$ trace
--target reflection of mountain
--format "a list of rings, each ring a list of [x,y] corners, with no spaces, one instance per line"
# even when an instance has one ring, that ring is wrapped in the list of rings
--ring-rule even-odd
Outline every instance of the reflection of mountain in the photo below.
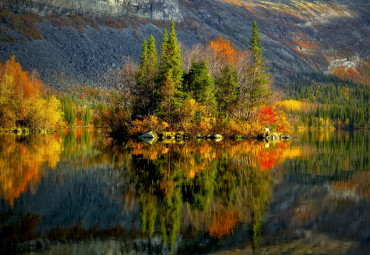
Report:
[[[370,237],[370,231],[368,227],[370,223],[370,219],[369,200],[353,198],[344,192],[334,190],[329,186],[323,186],[295,184],[288,184],[284,187],[277,187],[274,191],[274,199],[270,206],[270,212],[264,225],[264,237],[261,245],[269,252],[274,253],[278,252],[292,254],[302,251],[317,253],[334,254],[366,254],[370,247],[368,241]]]
[[[16,215],[24,211],[41,216],[39,227],[44,233],[49,230],[59,225],[63,227],[68,227],[73,226],[81,222],[85,228],[90,228],[94,227],[103,228],[109,228],[115,226],[119,223],[123,226],[130,226],[133,216],[122,215],[123,209],[119,202],[120,200],[120,192],[125,190],[127,183],[122,177],[124,174],[109,167],[78,171],[61,163],[55,170],[51,172],[39,182],[37,192],[34,194],[26,193],[21,195],[14,206],[14,211]]]

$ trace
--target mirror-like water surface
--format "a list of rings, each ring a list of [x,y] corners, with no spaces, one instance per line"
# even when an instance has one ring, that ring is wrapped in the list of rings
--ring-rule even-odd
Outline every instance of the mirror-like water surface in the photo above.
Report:
[[[19,136],[0,133],[0,253],[5,254],[35,252],[43,254],[251,254],[365,254],[370,248],[370,159],[370,135],[367,131],[345,132],[324,131],[298,132],[295,140],[270,143],[259,141],[190,141],[179,143],[158,142],[152,145],[136,141],[119,144],[113,142],[102,133],[95,130],[63,130],[57,134]]]

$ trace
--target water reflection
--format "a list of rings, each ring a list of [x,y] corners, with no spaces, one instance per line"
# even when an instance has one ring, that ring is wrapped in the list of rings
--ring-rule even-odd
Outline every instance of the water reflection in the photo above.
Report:
[[[348,217],[351,210],[340,201],[350,198],[363,224],[368,224],[366,217],[369,194],[369,135],[361,132],[347,133],[311,132],[299,134],[300,138],[292,141],[269,143],[254,141],[191,141],[179,144],[156,143],[152,145],[134,141],[121,144],[110,140],[105,134],[93,129],[62,130],[59,134],[19,136],[0,134],[0,195],[4,200],[0,203],[1,221],[0,245],[3,253],[27,250],[36,251],[50,250],[56,252],[56,243],[115,237],[125,241],[124,252],[177,253],[205,253],[236,249],[245,252],[258,251],[262,248],[273,253],[277,251],[271,248],[278,247],[282,251],[297,238],[298,229],[312,229],[314,225],[317,230],[331,232],[332,221],[325,219],[342,214]],[[366,247],[369,230],[357,228],[363,234],[357,236],[345,235],[333,227],[342,236],[360,241],[359,247]],[[30,248],[26,241],[43,238],[39,248]],[[326,224],[312,224],[318,219]],[[118,243],[116,249],[124,249]],[[352,225],[349,218],[346,225]],[[321,204],[323,199],[329,202]],[[276,236],[285,236],[281,240]]]

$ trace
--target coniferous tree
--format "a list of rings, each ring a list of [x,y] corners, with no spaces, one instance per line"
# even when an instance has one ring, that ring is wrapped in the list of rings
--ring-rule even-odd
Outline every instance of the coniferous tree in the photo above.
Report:
[[[155,82],[158,72],[158,66],[157,53],[155,43],[155,39],[152,35],[148,39],[148,45],[145,39],[142,46],[142,51],[140,67],[137,77],[137,86],[135,95],[136,97],[134,105],[134,118],[139,117],[143,117],[149,114],[152,114],[155,108],[156,93],[156,89]]]
[[[215,95],[215,90],[214,81],[210,74],[209,70],[209,66],[207,61],[204,60],[198,63],[193,61],[189,73],[185,77],[184,85],[186,92],[190,93],[195,100],[201,104],[205,105],[208,111],[212,113],[216,113],[216,109],[217,103]]]
[[[171,26],[171,30],[169,36],[169,38],[167,50],[167,54],[169,57],[168,62],[168,66],[164,69],[168,69],[167,70],[171,69],[172,78],[175,84],[177,89],[180,90],[182,89],[183,72],[182,65],[182,60],[180,48],[178,44],[176,32],[175,34],[175,26],[174,21],[172,21]]]
[[[242,103],[246,112],[246,116],[245,116],[247,120],[251,118],[255,108],[265,103],[271,95],[269,91],[268,85],[270,84],[269,75],[266,68],[261,44],[261,40],[258,33],[258,26],[254,20],[252,28],[252,37],[250,41],[250,47],[249,47],[253,54],[253,62],[248,71],[247,84],[241,92],[243,97]]]
[[[154,110],[155,110],[157,97],[158,93],[156,85],[156,81],[158,74],[159,69],[158,68],[158,59],[154,36],[151,35],[148,39],[148,63],[147,84],[147,88],[149,93],[150,91],[149,100],[149,104],[147,108],[148,108],[149,114],[153,114]]]
[[[133,114],[133,118],[136,118],[140,116],[145,115],[146,111],[146,107],[149,105],[149,101],[148,92],[146,87],[147,83],[147,74],[149,69],[148,52],[148,47],[147,42],[145,39],[142,45],[142,52],[140,66],[136,79],[136,86],[134,94],[135,96],[134,109]]]
[[[140,68],[138,72],[137,79],[138,84],[140,84],[145,83],[146,77],[148,70],[149,63],[148,62],[148,49],[147,40],[144,40],[143,44],[142,45],[142,53],[141,57]]]
[[[232,110],[237,105],[239,91],[238,90],[238,79],[236,71],[232,65],[227,65],[222,71],[216,82],[217,93],[216,93],[218,105],[218,111],[221,116],[228,117]]]
[[[63,100],[62,108],[63,108],[65,122],[66,120],[68,123],[69,124],[74,124],[76,117],[76,113],[74,109],[73,110],[73,105],[72,98],[69,96],[65,96]]]
[[[174,123],[177,116],[176,108],[177,109],[178,107],[175,101],[176,85],[173,79],[172,78],[172,71],[170,68],[167,75],[166,73],[166,80],[161,88],[161,99],[162,99],[160,103],[157,111],[158,115],[162,118],[168,123],[171,128]]]
[[[171,116],[175,119],[179,117],[178,114],[179,110],[182,106],[185,96],[182,86],[183,79],[182,60],[180,48],[177,41],[177,36],[176,36],[174,23],[172,20],[170,34],[168,39],[166,29],[164,30],[163,39],[161,47],[161,59],[160,59],[158,84],[159,88],[158,90],[160,93],[158,96],[157,108],[157,112],[163,112],[163,108],[162,110],[161,107],[162,100],[165,100],[163,93],[167,93],[165,89],[169,86],[166,85],[170,79],[174,88],[173,92],[169,93],[172,96],[171,101],[173,101],[173,110]]]
[[[168,46],[168,35],[167,30],[168,29],[164,28],[163,36],[161,46],[160,62],[159,66],[161,74],[162,76],[162,70],[164,70],[166,68],[168,60],[167,48]],[[159,77],[159,81],[161,78],[163,77]]]

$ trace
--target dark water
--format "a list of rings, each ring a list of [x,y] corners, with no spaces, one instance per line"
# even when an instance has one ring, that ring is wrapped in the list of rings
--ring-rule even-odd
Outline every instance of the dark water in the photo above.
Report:
[[[152,145],[133,141],[123,144],[114,143],[102,133],[92,130],[66,130],[57,134],[20,136],[0,134],[0,254],[28,253],[55,254],[250,254],[361,254],[368,254],[370,249],[370,133],[365,131],[347,132],[324,131],[298,132],[297,138],[290,141],[270,143],[255,141],[190,141],[178,144],[158,142]]]

